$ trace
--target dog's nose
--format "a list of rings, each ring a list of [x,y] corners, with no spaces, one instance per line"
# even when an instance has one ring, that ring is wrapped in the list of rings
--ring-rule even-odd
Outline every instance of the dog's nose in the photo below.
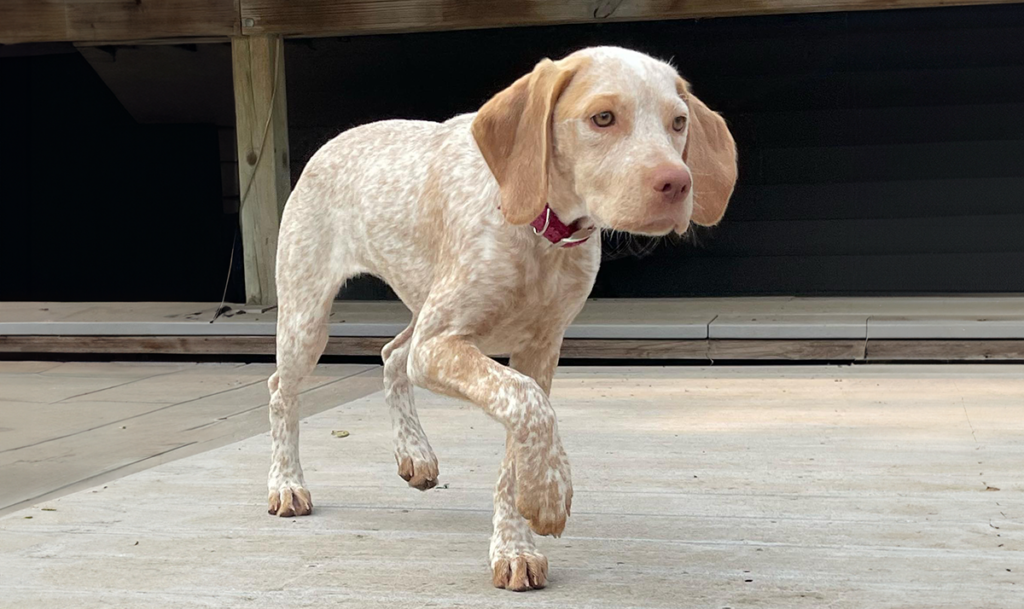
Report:
[[[688,170],[680,165],[663,165],[656,168],[652,175],[653,188],[662,194],[666,202],[672,203],[685,197],[692,184],[692,179]]]

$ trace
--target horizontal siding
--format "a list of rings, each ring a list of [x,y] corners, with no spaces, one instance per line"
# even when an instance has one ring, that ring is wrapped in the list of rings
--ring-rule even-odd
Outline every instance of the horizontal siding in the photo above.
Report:
[[[926,144],[904,144],[774,149],[759,150],[753,157],[758,163],[757,169],[745,176],[744,183],[778,184],[842,182],[866,182],[884,180],[1017,177],[1024,174],[1024,140],[1015,141],[938,142]]]
[[[949,177],[929,180],[892,180],[876,182],[846,182],[806,184],[744,185],[737,188],[725,218],[727,228],[734,222],[756,220],[817,220],[933,218],[946,217],[1008,215],[1024,213],[1024,177],[992,178]]]
[[[716,24],[718,36],[691,41],[701,59],[691,67],[683,50],[676,55],[698,93],[728,119],[740,149],[741,180],[723,224],[712,229],[697,229],[691,238],[666,242],[640,261],[610,254],[594,292],[602,296],[644,296],[756,294],[835,294],[1024,291],[1024,53],[1024,7],[1003,7],[998,10],[929,11],[780,20],[777,28]]]
[[[930,30],[913,29],[909,32],[889,31],[867,27],[856,29],[841,26],[796,28],[778,31],[766,25],[749,34],[705,38],[699,30],[690,44],[676,42],[678,62],[687,75],[706,75],[709,61],[717,68],[716,73],[731,76],[793,75],[829,72],[835,74],[871,69],[881,71],[924,69],[935,67],[946,69],[1018,64],[1019,60],[1019,33],[1022,23],[964,29],[951,20],[942,28]],[[690,63],[691,56],[704,61]]]
[[[812,256],[901,254],[1012,253],[1022,251],[1021,241],[1024,237],[1024,213],[1014,215],[988,216],[967,215],[958,217],[882,219],[807,220],[731,222],[718,234],[696,237],[705,244],[687,252],[688,256],[712,257],[759,256]]]
[[[740,182],[723,224],[712,229],[697,229],[690,238],[624,248],[619,237],[607,237],[606,260],[595,288],[595,296],[662,296],[754,294],[854,294],[1024,291],[1024,45],[1024,4],[981,7],[513,29],[288,42],[289,107],[295,174],[321,144],[342,130],[361,123],[395,117],[439,120],[474,109],[546,56],[558,57],[586,45],[609,44],[631,47],[674,62],[700,96],[728,120],[740,148]],[[374,279],[346,287],[348,298],[388,293]],[[623,253],[639,249],[648,254],[638,258]]]
[[[834,295],[843,294],[923,294],[965,292],[1020,292],[1024,253],[967,254],[962,253],[944,254],[820,256],[676,257],[650,256],[639,261],[627,259],[605,262],[595,290],[601,297],[670,297],[682,294],[696,296],[824,294]]]
[[[825,70],[813,73],[776,75],[770,78],[762,74],[745,77],[723,77],[710,74],[704,79],[692,78],[696,92],[720,111],[726,113],[838,108],[957,105],[1019,103],[1024,102],[1024,65],[956,67],[899,70],[881,69],[844,73]]]
[[[1024,103],[896,107],[840,108],[817,110],[767,112],[729,115],[730,129],[736,138],[749,146],[769,148],[937,143],[975,141],[1024,140]]]

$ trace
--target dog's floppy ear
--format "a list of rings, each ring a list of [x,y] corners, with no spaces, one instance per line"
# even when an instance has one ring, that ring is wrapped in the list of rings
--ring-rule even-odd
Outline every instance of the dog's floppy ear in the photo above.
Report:
[[[501,209],[507,221],[513,224],[527,224],[542,213],[547,202],[548,184],[548,164],[552,154],[552,115],[556,102],[575,72],[574,67],[563,67],[545,58],[532,71],[493,97],[479,111],[472,125],[473,136],[500,188]]]
[[[718,223],[724,214],[737,180],[737,154],[734,140],[723,118],[709,108],[698,98],[689,91],[688,85],[681,77],[677,83],[677,88],[690,110],[688,135],[682,158],[691,170],[694,192],[693,223],[704,226],[712,226]]]

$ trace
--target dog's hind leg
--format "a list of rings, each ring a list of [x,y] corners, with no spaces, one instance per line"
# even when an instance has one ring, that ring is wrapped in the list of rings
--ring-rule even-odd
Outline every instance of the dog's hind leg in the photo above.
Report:
[[[410,342],[415,324],[415,320],[383,349],[385,399],[389,408],[393,430],[395,454],[399,475],[413,487],[424,491],[436,486],[439,472],[437,459],[422,428],[415,407],[413,389],[407,371]]]
[[[272,437],[272,459],[268,479],[268,512],[281,517],[306,515],[312,512],[311,496],[306,487],[299,456],[299,390],[301,381],[313,371],[326,345],[328,338],[328,320],[334,298],[342,282],[359,272],[343,261],[332,247],[330,235],[311,226],[314,222],[304,215],[289,218],[288,211],[282,224],[277,264],[278,310],[276,343],[277,347],[277,368],[268,383],[271,396],[269,406]],[[297,197],[294,193],[289,205]]]

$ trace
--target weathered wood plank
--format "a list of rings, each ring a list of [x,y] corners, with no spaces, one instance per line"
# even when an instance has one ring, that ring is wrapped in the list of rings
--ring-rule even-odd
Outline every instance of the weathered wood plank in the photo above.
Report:
[[[74,354],[109,353],[171,355],[273,355],[275,351],[275,336],[0,336],[0,353],[63,353]],[[706,359],[706,340],[656,341],[630,340],[596,340],[578,339],[564,341],[562,356],[569,358],[617,359],[622,358],[667,359]],[[331,337],[325,350],[325,355],[364,356],[377,356],[383,347],[393,337]]]
[[[0,353],[63,353],[74,354],[107,353],[170,355],[273,355],[275,351],[275,336],[225,336],[213,337],[191,336],[0,336]],[[563,342],[562,358],[624,359],[707,359],[707,342],[703,340],[689,340],[667,341],[570,339]],[[331,337],[325,350],[325,355],[356,356],[377,356],[391,337]]]
[[[598,359],[662,359],[707,360],[708,341],[704,340],[652,340],[618,339],[614,340],[592,339],[567,339],[562,342],[561,358]]]
[[[542,0],[378,0],[371,2],[360,0],[242,0],[241,9],[243,32],[249,34],[281,34],[311,36],[344,35],[450,30],[516,26],[699,18],[728,16],[870,10],[940,6],[1014,3],[1007,0],[693,0],[685,2],[674,0],[565,0],[557,2]]]
[[[868,361],[895,361],[899,360],[948,361],[1024,360],[1024,340],[870,340],[867,344],[866,357]]]
[[[107,353],[169,355],[274,355],[276,338],[272,336],[33,336],[0,336],[0,353],[59,353],[76,354]],[[357,356],[376,355],[392,337],[334,337],[329,342],[324,354]]]
[[[226,354],[269,354],[274,352],[274,336],[233,337],[229,339],[225,337],[125,336],[0,336],[0,353],[33,353],[100,354],[118,353],[135,354],[197,355]]]
[[[709,355],[711,360],[815,360],[819,361],[832,360],[864,360],[865,340],[710,340]]]
[[[0,9],[0,44],[30,42],[75,41],[119,41],[140,39],[238,35],[240,31],[238,0],[4,0]]]
[[[49,2],[37,0],[8,0],[0,11],[4,15],[0,22],[0,44],[11,44],[21,42],[44,42],[69,40],[69,28],[66,20],[67,6],[65,2]]]
[[[251,304],[276,304],[275,266],[279,220],[291,187],[290,180],[283,42],[280,36],[252,36],[232,38],[232,57],[234,81],[239,180],[241,194],[240,211],[247,302]]]
[[[134,41],[165,38],[225,36],[244,34],[278,34],[319,36],[449,30],[515,26],[699,18],[728,16],[847,11],[1015,3],[1011,0],[693,0],[683,3],[673,0],[565,0],[558,2],[539,0],[474,1],[464,0],[221,0],[5,0],[0,21],[0,44],[60,41]]]
[[[740,360],[890,361],[903,360],[938,361],[1024,360],[1024,340],[751,340],[638,340],[566,339],[560,356],[564,359],[651,359],[717,361]],[[229,355],[274,355],[276,338],[272,336],[0,336],[0,353],[196,355],[208,356]],[[325,350],[325,356],[377,356],[391,337],[331,337]]]

